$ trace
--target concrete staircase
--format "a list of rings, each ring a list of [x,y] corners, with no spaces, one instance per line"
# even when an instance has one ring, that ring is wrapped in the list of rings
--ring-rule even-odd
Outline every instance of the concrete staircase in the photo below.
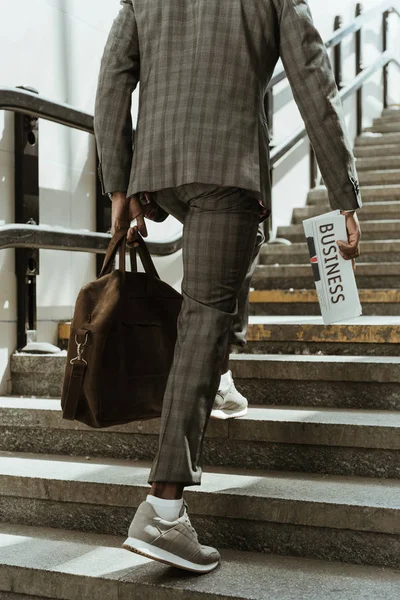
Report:
[[[292,246],[265,245],[253,284],[247,353],[232,354],[230,363],[237,387],[250,399],[249,415],[231,422],[210,422],[205,441],[205,472],[202,486],[185,492],[193,521],[203,541],[221,547],[224,561],[217,573],[195,578],[126,552],[120,548],[134,511],[146,494],[148,470],[157,448],[158,421],[150,421],[97,430],[61,419],[59,398],[66,353],[56,356],[13,355],[12,360],[13,396],[0,399],[0,522],[0,597],[5,600],[49,598],[62,600],[193,599],[321,600],[322,596],[334,600],[371,599],[399,600],[400,588],[400,233],[400,111],[388,110],[355,142],[365,207],[359,212],[363,237],[356,273],[364,314],[351,322],[322,326],[301,220],[329,209],[324,188],[311,191],[306,208],[295,209],[291,226],[279,229],[278,236],[292,240]]]
[[[369,128],[355,141],[355,152],[364,206],[358,214],[362,229],[361,255],[357,262],[356,276],[364,315],[400,315],[399,291],[400,284],[400,110],[385,109],[381,117],[374,120],[373,126]],[[272,244],[264,246],[253,281],[254,290],[251,294],[251,315],[319,315],[319,305],[309,264],[309,257],[302,224],[302,220],[329,210],[327,191],[323,186],[310,191],[306,207],[294,209],[291,225],[278,228],[277,237],[287,239],[292,245]]]

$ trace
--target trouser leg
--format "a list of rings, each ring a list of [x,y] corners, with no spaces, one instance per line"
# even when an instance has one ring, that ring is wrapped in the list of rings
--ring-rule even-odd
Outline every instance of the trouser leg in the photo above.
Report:
[[[250,264],[245,278],[240,290],[238,297],[238,310],[233,320],[229,338],[230,345],[236,345],[242,347],[246,346],[247,338],[249,314],[249,297],[251,281],[253,277],[256,267],[259,262],[259,255],[261,248],[265,241],[264,227],[264,223],[260,223],[258,227],[255,245]]]
[[[246,345],[247,339],[249,312],[249,296],[251,281],[259,261],[259,254],[263,244],[265,244],[264,223],[259,223],[253,255],[245,278],[241,287],[238,297],[237,313],[233,319],[229,337],[229,342],[226,355],[222,367],[222,372],[226,372],[228,368],[229,357],[231,345],[236,345],[242,347]],[[188,204],[179,199],[171,188],[170,190],[163,190],[163,193],[157,197],[157,201],[162,204],[163,208],[183,224],[189,208]]]
[[[182,284],[183,304],[178,320],[178,330],[173,362],[169,376],[164,397],[160,431],[159,449],[150,474],[149,482],[172,482],[192,485],[200,483],[202,474],[201,461],[204,436],[211,410],[220,380],[221,368],[228,346],[230,328],[237,313],[237,298],[246,276],[253,256],[259,220],[260,205],[237,188],[219,188],[194,184],[197,197],[187,198],[188,208],[183,231],[183,256],[184,274]],[[161,203],[167,197],[160,195],[155,198]],[[207,191],[199,194],[200,189]]]

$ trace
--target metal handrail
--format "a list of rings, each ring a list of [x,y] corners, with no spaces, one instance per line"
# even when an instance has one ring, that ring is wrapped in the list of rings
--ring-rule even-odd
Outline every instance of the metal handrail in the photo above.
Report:
[[[344,40],[347,36],[360,30],[365,23],[377,16],[382,14],[387,11],[395,13],[400,17],[400,2],[397,0],[385,0],[385,1],[354,19],[350,24],[340,28],[337,30],[326,40],[325,45],[327,49],[334,48]],[[276,86],[276,85],[288,77],[284,69],[272,77],[268,87],[269,90]]]
[[[400,18],[400,4],[398,0],[385,0],[379,5],[371,9],[357,17],[350,24],[335,31],[333,35],[325,42],[327,48],[333,48],[339,44],[347,36],[360,30],[363,25],[375,17],[388,11],[397,14]]]
[[[82,130],[94,134],[93,115],[84,112],[74,108],[68,104],[56,102],[50,99],[24,89],[4,87],[0,87],[0,109],[13,111],[48,120],[72,128]]]
[[[340,95],[343,100],[361,88],[367,79],[380,69],[391,62],[395,63],[400,69],[400,62],[396,59],[391,51],[385,51],[372,66],[365,69],[348,85],[340,90]],[[308,135],[305,127],[301,127],[287,140],[272,150],[270,158],[271,166],[273,166],[291,150],[295,146]]]
[[[110,234],[42,225],[18,224],[8,224],[10,225],[0,226],[0,249],[11,248],[32,248],[86,252],[100,254],[105,254],[111,238]],[[164,256],[172,254],[182,248],[182,237],[179,232],[166,242],[145,242],[150,253],[157,256]]]

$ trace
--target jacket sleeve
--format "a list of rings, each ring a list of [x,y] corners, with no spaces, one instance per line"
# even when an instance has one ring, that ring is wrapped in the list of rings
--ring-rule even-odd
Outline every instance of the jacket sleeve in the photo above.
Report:
[[[102,186],[103,194],[118,191],[126,192],[128,188],[133,152],[133,129],[131,113],[131,96],[138,83],[140,74],[140,61],[138,35],[133,5],[130,0],[121,0],[122,8],[112,24],[101,61],[95,104],[94,127],[99,163],[99,175]]]
[[[280,36],[280,55],[293,92],[294,97],[306,126],[307,132],[314,150],[324,182],[327,188],[331,209],[353,210],[362,206],[354,156],[347,132],[342,103],[335,80],[328,54],[324,43],[314,24],[307,0],[275,0],[278,13]]]

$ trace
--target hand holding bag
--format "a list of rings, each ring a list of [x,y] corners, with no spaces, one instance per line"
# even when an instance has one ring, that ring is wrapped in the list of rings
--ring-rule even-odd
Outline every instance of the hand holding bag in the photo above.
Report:
[[[127,229],[117,232],[110,241],[101,272],[97,280],[83,287],[78,296],[72,321],[62,393],[61,405],[64,419],[80,421],[91,427],[99,428],[159,417],[166,385],[173,358],[177,332],[177,322],[182,302],[182,295],[160,279],[143,238],[137,233],[138,248],[131,250],[131,272],[126,272],[125,266]],[[139,253],[145,272],[137,272],[136,251]],[[119,250],[119,269],[113,270],[114,259]]]

